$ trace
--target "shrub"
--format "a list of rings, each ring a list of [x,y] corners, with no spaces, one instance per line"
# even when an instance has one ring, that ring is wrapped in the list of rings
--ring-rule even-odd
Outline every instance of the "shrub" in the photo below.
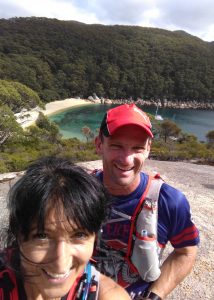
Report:
[[[9,172],[9,171],[5,163],[5,161],[1,160],[0,161],[0,175],[1,173],[5,173]]]
[[[28,167],[29,162],[23,154],[23,153],[21,154],[17,154],[11,155],[7,163],[9,171],[20,171],[26,169],[27,165]]]

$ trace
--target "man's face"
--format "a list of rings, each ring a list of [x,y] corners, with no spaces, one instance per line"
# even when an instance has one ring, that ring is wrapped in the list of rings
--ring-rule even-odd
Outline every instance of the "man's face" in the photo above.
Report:
[[[148,156],[150,150],[150,146],[151,142],[144,130],[137,126],[133,125],[128,125],[120,128],[115,132],[113,136],[107,138],[105,137],[101,140],[100,136],[96,140],[96,145],[97,153],[102,156],[103,163],[104,179],[104,183],[108,190],[114,195],[123,195],[131,193],[138,185],[140,181],[140,172],[145,160]]]

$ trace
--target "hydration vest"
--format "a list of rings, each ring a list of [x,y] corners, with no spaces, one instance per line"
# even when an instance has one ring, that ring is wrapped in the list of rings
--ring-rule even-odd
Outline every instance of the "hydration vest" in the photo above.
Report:
[[[147,282],[155,281],[160,275],[160,260],[162,249],[157,240],[158,206],[158,201],[160,189],[163,183],[163,181],[158,174],[155,176],[148,176],[148,182],[145,190],[143,194],[135,207],[134,212],[130,215],[112,208],[110,210],[110,217],[104,225],[103,228],[107,225],[120,227],[120,224],[126,222],[129,229],[127,243],[120,239],[120,235],[119,233],[117,239],[112,239],[107,236],[103,238],[103,232],[101,231],[98,236],[95,251],[94,258],[97,262],[97,268],[103,273],[112,278],[122,286],[126,288],[133,284],[141,279]]]
[[[74,284],[67,295],[61,298],[61,300],[97,300],[98,298],[99,284],[99,280],[100,272],[95,269],[89,262],[86,267],[85,271],[81,277]],[[2,267],[0,271],[0,300],[22,300],[27,299],[24,291],[22,286],[18,282],[16,277],[13,271],[7,268]]]

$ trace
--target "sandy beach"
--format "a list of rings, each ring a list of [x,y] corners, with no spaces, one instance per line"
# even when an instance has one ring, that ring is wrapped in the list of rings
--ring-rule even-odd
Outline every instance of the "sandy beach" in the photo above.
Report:
[[[94,103],[88,100],[84,99],[69,98],[69,99],[55,101],[53,102],[47,103],[45,107],[45,110],[42,110],[43,114],[46,115],[50,115],[60,111],[62,111],[69,108],[76,106],[88,105],[89,104],[94,104]]]
[[[23,127],[21,128],[26,128],[31,125],[34,124],[38,117],[40,111],[41,112],[47,116],[54,114],[54,113],[62,111],[72,107],[77,106],[87,105],[94,104],[93,102],[85,99],[68,98],[68,99],[63,100],[59,100],[48,103],[45,106],[45,110],[43,110],[37,107],[29,111],[24,111],[15,115],[17,119],[17,122]]]

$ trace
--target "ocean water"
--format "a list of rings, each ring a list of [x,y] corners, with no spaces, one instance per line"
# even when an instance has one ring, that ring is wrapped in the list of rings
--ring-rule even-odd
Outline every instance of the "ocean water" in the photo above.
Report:
[[[106,111],[110,108],[117,105],[104,104],[95,104],[93,105],[87,105],[79,107],[75,107],[71,108],[59,113],[49,116],[49,119],[55,122],[60,127],[60,132],[64,138],[71,138],[75,137],[81,140],[85,140],[84,136],[81,132],[81,128],[85,126],[90,127],[93,132],[97,134],[101,121]],[[199,141],[206,141],[206,135],[210,130],[214,130],[214,111],[205,110],[183,109],[159,108],[158,113],[165,119],[169,119],[173,121],[185,132],[193,134],[197,137]],[[147,107],[143,106],[143,110],[154,115],[155,115],[156,107]]]

